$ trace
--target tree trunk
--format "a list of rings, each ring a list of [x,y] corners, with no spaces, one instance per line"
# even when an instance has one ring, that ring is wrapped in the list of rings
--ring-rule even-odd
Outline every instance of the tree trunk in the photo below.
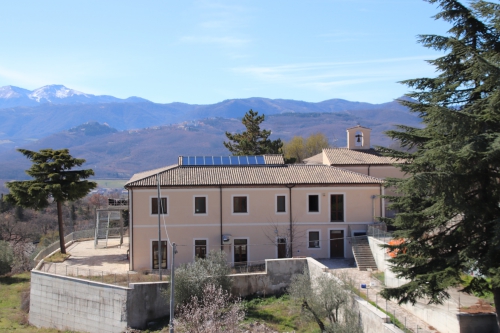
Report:
[[[64,230],[62,214],[62,205],[61,201],[57,201],[57,210],[58,220],[59,232],[60,246],[60,250],[62,254],[66,254],[66,251],[64,237]]]
[[[500,288],[492,288],[492,293],[493,291],[495,309],[497,317],[497,324],[500,329]]]
[[[313,316],[321,331],[322,332],[326,331],[325,330],[325,328],[324,324],[314,311],[311,309],[306,300],[304,300],[302,306],[304,308],[311,312],[311,313]]]

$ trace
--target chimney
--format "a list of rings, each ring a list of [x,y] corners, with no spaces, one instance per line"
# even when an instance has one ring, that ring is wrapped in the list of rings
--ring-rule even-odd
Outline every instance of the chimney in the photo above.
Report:
[[[347,149],[370,149],[370,135],[371,129],[358,125],[347,129]]]

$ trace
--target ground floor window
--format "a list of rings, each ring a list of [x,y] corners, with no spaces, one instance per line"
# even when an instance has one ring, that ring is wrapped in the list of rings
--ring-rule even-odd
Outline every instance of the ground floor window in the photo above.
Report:
[[[205,240],[195,240],[195,257],[203,259],[206,258],[207,248],[207,241]]]
[[[248,261],[247,254],[247,239],[234,239],[234,261],[235,263],[242,262],[246,262]]]
[[[161,262],[162,260],[161,266],[162,270],[167,268],[167,241],[162,241],[161,244]],[[158,241],[153,241],[152,244],[152,251],[153,255],[152,258],[153,262],[152,263],[153,269],[158,269]]]
[[[311,248],[320,248],[319,233],[319,231],[311,231],[308,233],[309,239],[309,243],[308,247]]]

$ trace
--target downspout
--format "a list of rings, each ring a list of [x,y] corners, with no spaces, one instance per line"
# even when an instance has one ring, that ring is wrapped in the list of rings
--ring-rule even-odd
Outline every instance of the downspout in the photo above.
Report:
[[[289,220],[290,226],[289,224],[290,232],[290,257],[293,257],[293,234],[292,221],[293,223],[292,216],[292,193],[291,189],[296,186],[294,185],[296,184],[287,184],[285,185],[289,190]]]
[[[385,195],[385,189],[383,185],[384,184],[380,184],[380,190],[381,196],[380,205],[381,215],[384,219],[385,217],[385,198],[382,197]]]
[[[220,237],[221,251],[223,251],[224,250],[223,245],[223,233],[222,224],[223,220],[222,213],[222,187],[221,185],[219,186],[220,190]]]
[[[133,236],[133,190],[131,187],[128,192],[129,202],[129,241],[130,245],[129,254],[129,270],[132,271],[134,266],[133,263],[133,248],[134,250],[133,241],[134,237]]]

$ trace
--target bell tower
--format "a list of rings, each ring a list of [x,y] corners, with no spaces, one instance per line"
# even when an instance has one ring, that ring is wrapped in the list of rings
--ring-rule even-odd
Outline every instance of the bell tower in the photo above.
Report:
[[[371,129],[358,125],[347,129],[347,149],[370,149],[370,137]]]

